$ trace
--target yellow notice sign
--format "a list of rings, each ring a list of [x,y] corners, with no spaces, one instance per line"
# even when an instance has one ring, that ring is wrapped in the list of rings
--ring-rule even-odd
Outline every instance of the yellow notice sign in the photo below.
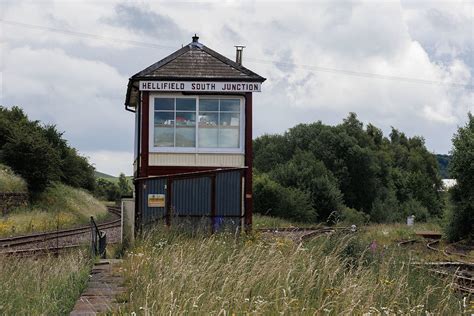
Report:
[[[148,194],[148,207],[165,207],[165,195],[163,194]]]

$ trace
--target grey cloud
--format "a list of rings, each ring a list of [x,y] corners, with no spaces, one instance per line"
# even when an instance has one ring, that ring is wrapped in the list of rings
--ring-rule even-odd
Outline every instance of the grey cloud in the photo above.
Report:
[[[243,40],[239,33],[232,28],[232,27],[228,25],[224,25],[221,32],[223,37],[224,38],[230,41],[235,43],[236,45],[245,44],[243,41]]]
[[[152,11],[148,8],[141,8],[136,6],[120,3],[115,6],[115,16],[104,18],[104,21],[112,25],[128,28],[142,34],[148,35],[158,39],[171,39],[182,38],[184,33],[180,27],[169,17]]]
[[[433,27],[441,31],[446,32],[454,31],[458,28],[458,24],[457,24],[455,19],[452,15],[434,8],[429,9],[425,12],[427,19],[431,24]]]

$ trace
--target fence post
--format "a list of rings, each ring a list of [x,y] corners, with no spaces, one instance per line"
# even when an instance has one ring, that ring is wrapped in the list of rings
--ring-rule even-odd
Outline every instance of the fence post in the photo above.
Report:
[[[214,233],[216,230],[216,174],[212,174],[214,175],[211,175],[211,233]]]
[[[171,177],[167,177],[166,191],[165,202],[165,210],[166,214],[165,215],[166,225],[169,226],[171,225],[171,213],[172,209],[171,205],[172,197],[172,179]]]
[[[92,216],[90,217],[91,233],[91,257],[95,257],[96,253],[96,241],[95,239],[96,235],[94,221]]]

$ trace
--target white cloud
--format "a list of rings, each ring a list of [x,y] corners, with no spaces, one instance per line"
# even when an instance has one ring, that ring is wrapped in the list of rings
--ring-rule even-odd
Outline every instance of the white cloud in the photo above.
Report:
[[[139,21],[140,10],[136,10],[126,26],[107,23],[116,13],[116,5],[123,1],[92,2],[32,1],[17,1],[9,3],[1,16],[5,19],[110,37],[154,43],[178,48],[190,41],[193,34],[197,32],[204,44],[232,58],[235,44],[245,44],[244,65],[267,78],[262,92],[254,97],[254,123],[256,135],[271,132],[280,132],[298,123],[319,120],[332,124],[337,123],[351,111],[356,112],[363,121],[371,122],[387,131],[393,125],[409,135],[424,135],[430,149],[444,153],[450,149],[451,137],[458,125],[462,125],[469,110],[474,111],[474,89],[458,86],[472,84],[472,72],[474,68],[472,25],[473,4],[469,2],[358,1],[240,2],[184,3],[177,2],[128,3],[155,12],[146,16],[152,23],[144,24]],[[82,151],[91,153],[108,152],[111,157],[126,157],[110,153],[133,151],[133,117],[122,109],[128,76],[172,53],[173,49],[138,48],[123,42],[89,38],[2,24],[4,47],[4,97],[2,101],[6,105],[21,104],[33,118],[58,124],[72,144]],[[307,65],[408,78],[422,79],[434,82],[429,84],[410,81],[361,77],[312,69]],[[189,38],[177,38],[162,33],[175,24],[188,33]],[[285,66],[271,61],[299,64],[303,66]],[[164,28],[160,28],[160,17],[166,17]],[[141,31],[134,32],[134,19]],[[147,24],[157,28],[147,32]],[[110,165],[120,166],[118,160]]]
[[[126,85],[127,78],[120,75],[115,68],[100,62],[76,58],[66,55],[61,49],[33,49],[29,47],[20,47],[5,50],[4,87],[4,99],[9,100],[9,105],[21,105],[33,119],[40,119],[46,123],[57,124],[60,130],[66,131],[66,137],[71,140],[72,145],[80,146],[80,149],[117,148],[124,141],[131,146],[133,133],[133,117],[123,110],[123,96]]]

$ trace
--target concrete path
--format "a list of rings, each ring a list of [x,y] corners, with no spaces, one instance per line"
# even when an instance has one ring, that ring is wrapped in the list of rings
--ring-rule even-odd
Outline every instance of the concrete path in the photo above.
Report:
[[[89,281],[86,288],[79,299],[77,300],[73,310],[70,315],[76,316],[95,315],[99,313],[112,313],[117,310],[122,303],[117,302],[116,296],[125,293],[125,289],[123,285],[124,280],[121,272],[119,271],[122,260],[114,259],[103,259],[96,263],[93,267]]]

